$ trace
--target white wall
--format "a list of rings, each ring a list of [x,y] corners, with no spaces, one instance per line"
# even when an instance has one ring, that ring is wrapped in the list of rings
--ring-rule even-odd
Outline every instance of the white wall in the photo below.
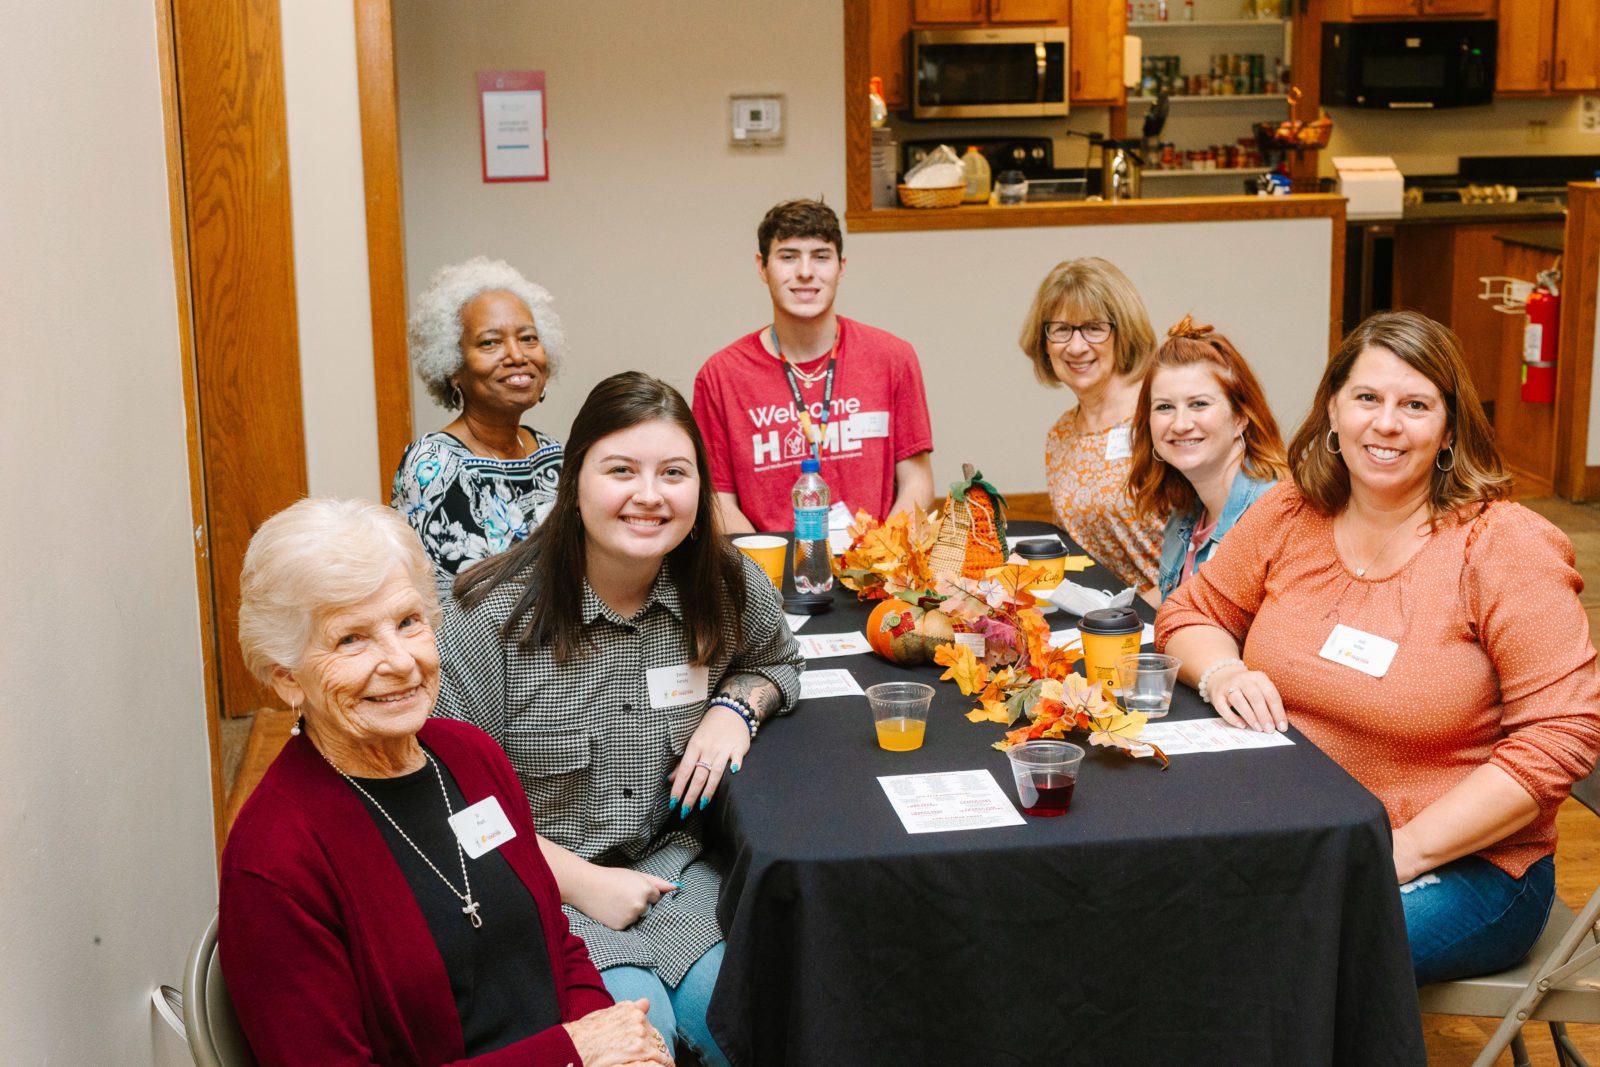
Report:
[[[665,9],[655,3],[481,0],[469,6],[398,0],[395,11],[408,261],[413,294],[436,266],[480,252],[507,258],[553,292],[570,333],[574,359],[531,421],[562,437],[588,388],[608,373],[648,368],[688,392],[698,366],[712,351],[770,319],[770,299],[754,273],[755,226],[766,209],[784,197],[821,195],[843,208],[843,53],[841,0],[799,5],[759,0],[737,6],[694,0]],[[1099,253],[1123,266],[1141,288],[1160,329],[1190,311],[1226,330],[1261,369],[1280,419],[1297,419],[1326,354],[1329,307],[1329,225],[1321,220],[848,235],[838,309],[912,340],[923,360],[934,426],[936,478],[944,484],[972,461],[1011,493],[1043,489],[1042,438],[1071,396],[1036,385],[1014,339],[1033,292],[1046,270],[1060,259]],[[551,181],[497,186],[481,183],[474,71],[499,68],[544,70],[547,74]],[[789,132],[785,147],[756,154],[728,147],[725,115],[730,92],[787,93]],[[448,422],[418,386],[414,396],[418,432]]]
[[[153,5],[62,0],[10,11],[16,31],[0,36],[0,247],[0,452],[6,467],[7,518],[0,526],[0,825],[0,1059],[16,1064],[149,1064],[158,1057],[149,993],[156,982],[177,982],[188,946],[215,902],[210,785],[174,288]]]
[[[354,22],[351,5],[323,0],[281,0],[285,98],[308,491],[313,495],[359,496],[387,500],[388,486],[379,484],[377,432]]]
[[[1344,108],[1328,109],[1335,123],[1329,146],[1320,156],[1321,173],[1333,175],[1332,157],[1346,155],[1376,155],[1392,157],[1403,174],[1456,174],[1459,156],[1600,155],[1600,136],[1578,131],[1579,102],[1576,96],[1547,98],[1502,98],[1487,106],[1438,111],[1425,114]],[[1537,132],[1529,128],[1533,122],[1545,123]]]

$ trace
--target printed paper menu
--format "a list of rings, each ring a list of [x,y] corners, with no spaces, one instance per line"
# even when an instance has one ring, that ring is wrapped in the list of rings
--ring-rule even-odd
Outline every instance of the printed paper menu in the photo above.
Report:
[[[1024,824],[1023,818],[1003,792],[991,773],[987,769],[878,777],[879,782],[908,833],[915,834]]]

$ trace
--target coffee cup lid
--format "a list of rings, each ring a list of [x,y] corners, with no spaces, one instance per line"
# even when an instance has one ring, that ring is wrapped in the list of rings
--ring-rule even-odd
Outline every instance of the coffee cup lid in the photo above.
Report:
[[[1093,609],[1083,615],[1080,621],[1080,632],[1099,635],[1122,635],[1142,631],[1143,624],[1136,611],[1130,606]]]
[[[1012,545],[1012,551],[1026,559],[1052,559],[1065,555],[1065,548],[1056,537],[1016,541]]]

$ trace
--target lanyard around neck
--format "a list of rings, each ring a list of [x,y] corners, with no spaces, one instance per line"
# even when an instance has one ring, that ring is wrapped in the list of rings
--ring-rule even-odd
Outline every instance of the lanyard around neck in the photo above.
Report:
[[[781,349],[775,325],[769,328],[773,349],[783,366],[799,418],[802,431],[812,446],[814,455],[820,460],[820,449],[831,414],[831,401],[833,392],[839,340],[837,332],[829,352],[824,387],[823,405],[818,424],[814,427],[802,395],[796,369]]]

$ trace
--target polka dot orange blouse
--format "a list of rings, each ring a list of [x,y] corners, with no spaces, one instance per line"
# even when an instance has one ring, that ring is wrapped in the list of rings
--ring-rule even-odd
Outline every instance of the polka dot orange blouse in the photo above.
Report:
[[[1521,784],[1541,810],[1533,822],[1477,854],[1515,877],[1556,847],[1556,809],[1600,752],[1600,686],[1570,542],[1556,527],[1519,505],[1496,502],[1472,525],[1446,521],[1398,572],[1372,581],[1356,577],[1334,548],[1332,521],[1306,503],[1292,484],[1282,482],[1249,509],[1207,562],[1163,604],[1157,619],[1157,648],[1186,625],[1214,625],[1243,640],[1242,659],[1271,678],[1281,693],[1291,723],[1377,796],[1398,828],[1485,762],[1492,763]],[[1384,676],[1376,678],[1318,655],[1334,626],[1340,623],[1396,642],[1399,648]]]

